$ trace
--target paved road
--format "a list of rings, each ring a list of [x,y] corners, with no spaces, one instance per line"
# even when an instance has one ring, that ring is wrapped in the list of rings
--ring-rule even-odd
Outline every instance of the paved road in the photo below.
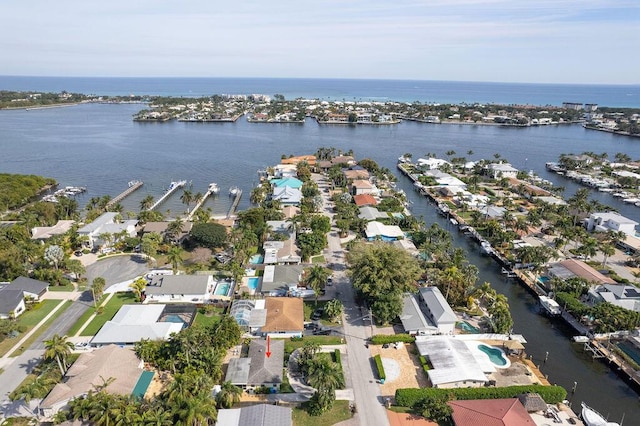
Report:
[[[355,303],[354,290],[346,274],[345,259],[337,230],[334,227],[328,235],[328,253],[326,257],[333,270],[333,282],[339,298],[344,303],[345,311],[343,324],[348,356],[347,362],[357,410],[356,418],[362,426],[385,426],[389,424],[379,387],[374,376],[371,353],[364,343],[371,334],[371,324],[368,319],[364,319],[366,312],[360,310],[359,306]],[[333,220],[333,215],[329,205],[328,196],[323,190],[324,185],[318,176],[314,175],[314,180],[319,183],[324,201],[323,212]]]
[[[143,275],[148,272],[149,268],[146,259],[138,255],[119,255],[100,260],[86,267],[86,274],[88,283],[92,282],[94,278],[99,276],[104,278],[106,282],[106,288],[114,284],[126,281],[138,276]]]

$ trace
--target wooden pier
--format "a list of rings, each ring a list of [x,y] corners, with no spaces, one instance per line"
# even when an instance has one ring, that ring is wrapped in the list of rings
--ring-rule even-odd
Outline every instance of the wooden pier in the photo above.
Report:
[[[128,188],[117,196],[109,201],[106,206],[108,210],[108,208],[118,203],[144,185],[142,181],[133,180],[128,183]]]
[[[229,210],[226,217],[228,219],[232,217],[234,215],[240,201],[242,194],[242,190],[238,188],[237,193],[236,191],[235,197]]]
[[[187,183],[186,179],[181,181],[175,182],[171,182],[170,186],[163,196],[154,203],[149,209],[150,211],[155,209],[156,208],[161,204],[174,192],[178,189],[184,187]]]
[[[593,354],[594,359],[600,359],[607,362],[612,369],[619,375],[627,381],[634,390],[640,391],[640,379],[639,372],[634,369],[621,357],[612,350],[610,348],[611,343],[609,340],[605,341],[592,340],[589,342],[585,343],[585,350]]]

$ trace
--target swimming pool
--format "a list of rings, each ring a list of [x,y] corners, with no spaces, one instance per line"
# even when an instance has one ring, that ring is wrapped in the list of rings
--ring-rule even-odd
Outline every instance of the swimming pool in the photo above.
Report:
[[[545,284],[551,279],[547,276],[539,276],[538,279],[539,282],[544,285]]]
[[[615,344],[619,349],[636,362],[640,364],[640,350],[634,346],[634,345],[624,341],[619,342]]]
[[[258,277],[250,277],[249,279],[248,277],[247,283],[249,288],[254,291],[257,290],[259,283],[260,278]]]
[[[483,344],[479,344],[478,349],[487,355],[490,360],[496,367],[501,368],[506,368],[510,366],[510,362],[504,353],[501,349]]]
[[[249,261],[250,264],[262,264],[264,260],[264,258],[262,255],[258,254],[256,254],[251,257]]]
[[[462,321],[455,324],[460,329],[467,333],[473,334],[477,334],[481,331],[476,327],[469,323],[465,321]]]
[[[214,295],[221,296],[227,296],[229,292],[230,284],[231,283],[225,282],[219,282],[215,290]]]

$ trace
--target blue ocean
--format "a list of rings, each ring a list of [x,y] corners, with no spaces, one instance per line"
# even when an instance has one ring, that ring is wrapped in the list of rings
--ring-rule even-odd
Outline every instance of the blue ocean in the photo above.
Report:
[[[0,76],[0,90],[58,92],[62,91],[110,96],[121,95],[151,95],[193,97],[217,94],[282,94],[288,99],[303,98],[333,100],[360,101],[388,101],[434,103],[483,103],[552,106],[560,106],[563,102],[590,103],[613,107],[640,107],[640,85],[581,85],[471,82],[393,80],[315,79],[241,78],[147,78],[39,77]]]

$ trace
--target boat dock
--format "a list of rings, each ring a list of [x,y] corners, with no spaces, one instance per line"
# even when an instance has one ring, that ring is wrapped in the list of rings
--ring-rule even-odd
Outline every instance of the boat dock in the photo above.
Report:
[[[138,189],[143,186],[143,181],[133,180],[128,183],[128,188],[117,196],[109,201],[106,206],[108,210],[108,208],[118,203]]]
[[[186,217],[186,221],[191,221],[191,220],[193,216],[199,208],[203,205],[206,200],[211,194],[215,194],[217,190],[217,186],[214,183],[210,184],[208,189],[203,196],[199,199],[194,207],[191,211]]]
[[[601,341],[593,339],[585,343],[585,350],[592,354],[593,358],[596,359],[606,360],[611,368],[627,381],[636,391],[640,390],[640,378],[637,371],[632,368],[628,363],[611,349],[611,344],[610,340]]]
[[[243,191],[237,187],[237,191],[235,193],[234,197],[235,197],[229,210],[226,217],[228,219],[232,217],[235,213],[241,198],[242,194]]]
[[[149,209],[150,211],[155,209],[156,208],[161,204],[174,192],[179,188],[181,188],[185,186],[187,182],[186,180],[181,180],[183,181],[175,181],[170,184],[166,192],[163,194],[161,198],[156,201]]]

